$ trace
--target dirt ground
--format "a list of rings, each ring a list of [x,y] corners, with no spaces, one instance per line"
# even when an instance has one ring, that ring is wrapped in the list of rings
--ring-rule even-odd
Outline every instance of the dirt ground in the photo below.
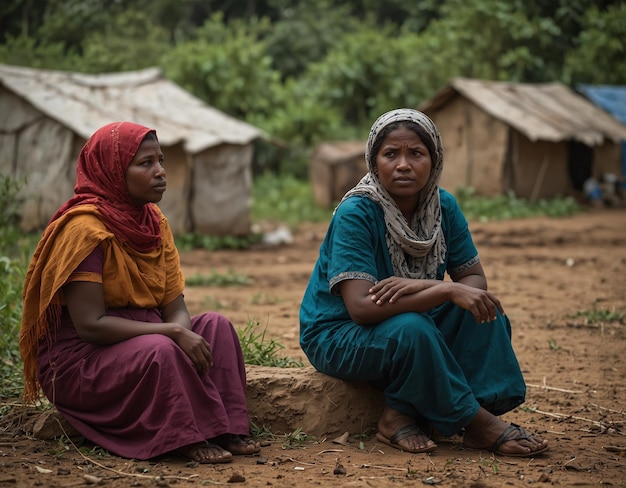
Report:
[[[552,448],[547,454],[533,459],[496,457],[487,452],[462,450],[459,438],[436,439],[440,448],[430,455],[410,455],[378,443],[371,432],[351,432],[346,444],[333,443],[331,438],[305,436],[294,424],[292,433],[271,437],[259,456],[235,458],[234,463],[216,466],[191,464],[182,459],[165,457],[151,462],[122,459],[85,446],[80,450],[70,443],[35,440],[21,428],[34,411],[16,405],[6,413],[0,427],[0,486],[72,487],[92,484],[114,488],[132,486],[203,486],[236,483],[252,487],[396,487],[428,484],[451,487],[547,486],[626,486],[626,325],[624,321],[588,320],[590,311],[609,318],[611,313],[626,313],[626,209],[595,209],[571,218],[555,219],[544,218],[504,222],[470,224],[493,292],[499,296],[513,324],[513,342],[528,385],[527,403],[503,417],[547,437]],[[292,245],[243,251],[208,252],[194,251],[181,256],[186,276],[216,274],[247,277],[250,284],[231,287],[193,287],[186,292],[191,313],[214,308],[230,318],[237,328],[243,328],[248,320],[257,320],[267,335],[285,346],[280,354],[306,360],[298,346],[298,307],[325,231],[326,224],[305,224],[295,232]]]

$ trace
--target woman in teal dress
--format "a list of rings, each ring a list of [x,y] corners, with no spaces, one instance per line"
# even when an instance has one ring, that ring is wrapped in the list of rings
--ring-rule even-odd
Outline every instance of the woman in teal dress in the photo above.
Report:
[[[373,124],[366,147],[367,175],[341,200],[330,223],[300,309],[300,343],[309,360],[318,371],[344,380],[365,381],[384,392],[385,405],[378,423],[377,440],[401,450],[415,453],[432,451],[437,447],[429,434],[433,429],[447,437],[462,432],[465,448],[484,449],[507,456],[534,456],[549,449],[546,441],[498,417],[524,402],[525,384],[511,344],[511,325],[498,299],[487,290],[487,281],[466,221],[454,197],[438,186],[443,166],[443,149],[438,129],[426,115],[413,109],[399,109],[384,114]]]

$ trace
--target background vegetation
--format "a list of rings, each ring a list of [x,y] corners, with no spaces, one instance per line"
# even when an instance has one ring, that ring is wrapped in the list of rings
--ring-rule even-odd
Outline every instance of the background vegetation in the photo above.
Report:
[[[322,139],[365,138],[370,124],[381,112],[401,106],[417,106],[457,76],[525,82],[561,81],[574,87],[577,83],[626,84],[626,3],[622,0],[417,0],[310,0],[299,2],[283,0],[5,0],[0,7],[0,63],[85,72],[111,72],[159,66],[167,76],[213,106],[263,129],[286,149],[273,153],[267,148],[258,151],[257,169],[305,177],[307,149]]]

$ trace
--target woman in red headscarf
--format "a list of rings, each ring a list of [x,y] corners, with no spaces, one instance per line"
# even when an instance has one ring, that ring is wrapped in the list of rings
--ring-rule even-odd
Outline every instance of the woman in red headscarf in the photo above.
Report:
[[[84,437],[117,455],[144,460],[173,451],[201,463],[231,462],[233,454],[252,454],[259,451],[259,444],[250,439],[245,390],[245,366],[237,334],[228,320],[217,313],[206,313],[190,318],[183,296],[184,282],[178,254],[168,222],[155,203],[161,200],[166,184],[163,156],[154,130],[130,122],[116,122],[98,129],[86,143],[78,158],[75,195],[58,210],[46,228],[31,261],[25,280],[20,344],[25,376],[24,399],[36,401],[40,388],[59,411]]]

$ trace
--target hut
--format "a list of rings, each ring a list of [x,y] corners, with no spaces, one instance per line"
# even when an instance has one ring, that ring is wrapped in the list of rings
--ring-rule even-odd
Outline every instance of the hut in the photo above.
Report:
[[[445,162],[441,185],[454,192],[459,187],[473,187],[479,195],[491,196],[512,191],[516,196],[532,200],[580,194],[586,179],[608,173],[621,174],[621,142],[626,136],[626,127],[611,115],[561,83],[527,84],[456,78],[431,98],[420,104],[419,109],[429,115],[440,129],[444,146]]]
[[[23,185],[18,196],[22,230],[29,231],[43,227],[61,204],[74,193],[76,159],[81,148],[96,129],[110,122],[125,120],[156,128],[163,151],[167,171],[168,189],[159,205],[168,218],[175,233],[194,232],[213,235],[247,235],[251,228],[250,214],[254,141],[263,135],[259,129],[216,110],[164,77],[160,69],[154,68],[138,71],[103,74],[86,74],[0,65],[0,174],[8,175]]]
[[[329,207],[339,202],[345,193],[357,183],[367,172],[367,166],[365,160],[365,141],[337,141],[335,142],[324,142],[317,145],[312,152],[309,161],[309,178],[312,187],[315,203],[325,207]]]

